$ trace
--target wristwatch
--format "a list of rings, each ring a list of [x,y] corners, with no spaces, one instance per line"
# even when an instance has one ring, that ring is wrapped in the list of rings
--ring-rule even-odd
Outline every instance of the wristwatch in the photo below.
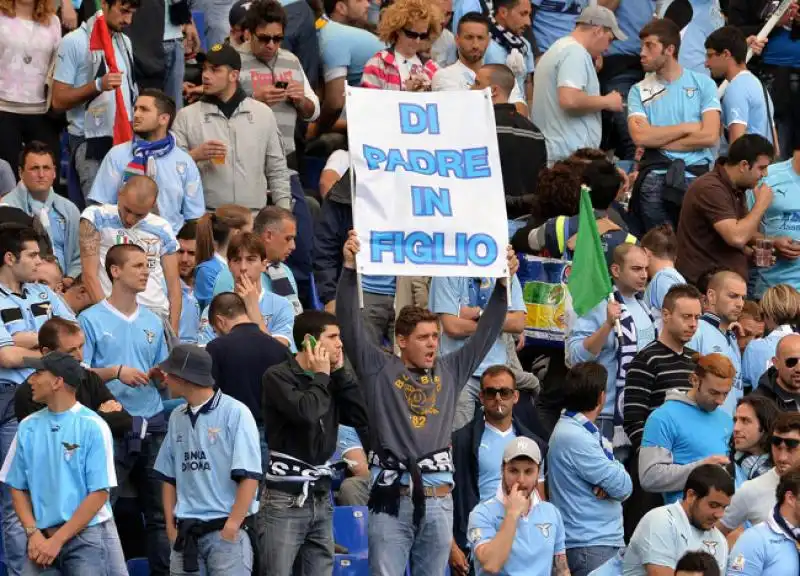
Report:
[[[34,534],[40,530],[35,526],[31,526],[33,527],[24,527],[25,532],[28,537],[30,537]]]

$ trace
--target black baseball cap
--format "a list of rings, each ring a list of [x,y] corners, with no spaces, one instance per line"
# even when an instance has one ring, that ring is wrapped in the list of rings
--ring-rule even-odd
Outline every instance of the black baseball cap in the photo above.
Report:
[[[76,359],[72,356],[63,352],[54,351],[40,357],[27,357],[23,359],[23,366],[38,371],[47,371],[58,377],[62,378],[67,384],[74,388],[80,387],[86,376],[86,371]]]
[[[248,10],[252,4],[254,0],[239,0],[231,6],[229,13],[229,23],[231,27],[240,26],[242,25]]]
[[[179,344],[172,349],[167,359],[157,366],[166,374],[172,374],[198,386],[205,387],[214,387],[214,380],[212,373],[212,360],[210,355],[204,348],[190,344]]]
[[[205,53],[199,53],[196,58],[197,62],[202,65],[205,61],[214,66],[228,66],[235,70],[241,70],[241,58],[238,51],[232,46],[228,44],[215,44]]]

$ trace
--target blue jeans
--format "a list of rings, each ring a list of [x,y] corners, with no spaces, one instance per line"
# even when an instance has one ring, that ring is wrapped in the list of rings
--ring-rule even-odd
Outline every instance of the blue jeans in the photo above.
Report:
[[[193,8],[204,11],[206,28],[205,32],[209,50],[214,44],[221,43],[230,35],[229,13],[231,8],[235,0],[198,0]]]
[[[619,553],[620,548],[612,546],[592,546],[590,547],[580,547],[567,549],[566,552],[568,564],[571,576],[586,576],[604,564]]]
[[[306,576],[329,575],[333,572],[334,549],[333,532],[333,509],[329,493],[309,495],[302,507],[296,507],[297,496],[285,492],[267,488],[263,493],[259,513],[259,521],[265,532],[262,541],[264,563],[261,567],[261,572],[270,576]]]
[[[643,227],[642,234],[666,222],[670,222],[675,230],[677,230],[677,222],[672,222],[666,207],[662,196],[662,192],[665,185],[666,178],[666,174],[658,174],[652,171],[645,176],[641,184],[640,191],[640,214]]]
[[[426,513],[416,533],[413,524],[413,508],[410,496],[402,497],[397,517],[382,513],[370,513],[368,527],[370,576],[403,576],[410,559],[411,575],[416,576],[441,576],[447,568],[453,532],[453,502],[451,494],[441,498],[426,498]]]
[[[611,126],[614,142],[616,155],[621,159],[628,160],[633,160],[636,151],[636,147],[629,133],[627,119],[627,100],[629,92],[632,86],[644,78],[639,70],[630,70],[621,73],[605,81],[602,90],[604,95],[616,90],[622,97],[626,107],[620,112],[610,112]]]
[[[253,566],[253,550],[251,545],[250,538],[244,530],[239,530],[236,541],[232,542],[222,539],[220,531],[212,532],[198,539],[198,556],[199,572],[186,572],[183,567],[183,552],[172,550],[170,557],[170,576],[250,576]]]
[[[165,77],[164,92],[175,101],[176,110],[180,110],[183,104],[182,86],[185,72],[185,64],[183,40],[180,38],[172,40],[163,41],[165,61]]]
[[[301,0],[283,6],[287,17],[285,31],[285,37],[281,47],[291,52],[299,59],[311,87],[316,89],[320,82],[319,73],[321,66],[320,53],[315,23],[316,19],[313,12],[308,3]]]
[[[135,488],[139,507],[143,512],[145,522],[147,555],[152,576],[165,576],[169,573],[170,563],[170,547],[166,532],[162,500],[162,481],[154,470],[154,464],[164,438],[164,433],[148,433],[142,444],[140,454],[122,459],[118,457],[115,462],[119,486],[128,481]]]
[[[26,563],[27,553],[27,537],[12,504],[11,495],[9,486],[3,483],[0,487],[0,503],[2,507],[2,541],[6,565],[9,576],[20,576]],[[16,433],[18,424],[15,418],[0,425],[0,458],[4,462]],[[14,388],[10,388],[12,395]]]
[[[109,520],[86,528],[66,543],[50,568],[39,567],[27,557],[22,574],[28,576],[47,574],[61,574],[65,576],[127,576],[128,572],[117,530],[113,520]]]

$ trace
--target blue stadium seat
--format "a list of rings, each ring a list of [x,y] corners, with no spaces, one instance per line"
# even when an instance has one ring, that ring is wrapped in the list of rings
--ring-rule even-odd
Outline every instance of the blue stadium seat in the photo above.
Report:
[[[149,564],[147,558],[134,558],[127,561],[127,565],[129,576],[150,576],[150,571]]]
[[[334,509],[333,521],[334,541],[339,545],[347,548],[349,555],[356,555],[366,557],[368,550],[368,508],[364,506],[339,506]]]
[[[335,554],[333,576],[368,576],[369,572],[369,566],[368,559],[364,556],[360,556],[349,554]]]

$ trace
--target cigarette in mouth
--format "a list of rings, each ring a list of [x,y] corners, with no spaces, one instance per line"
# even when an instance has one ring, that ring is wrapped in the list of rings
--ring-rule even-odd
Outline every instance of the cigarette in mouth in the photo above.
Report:
[[[504,408],[503,406],[499,406],[498,408],[498,412],[501,414],[503,414]]]

